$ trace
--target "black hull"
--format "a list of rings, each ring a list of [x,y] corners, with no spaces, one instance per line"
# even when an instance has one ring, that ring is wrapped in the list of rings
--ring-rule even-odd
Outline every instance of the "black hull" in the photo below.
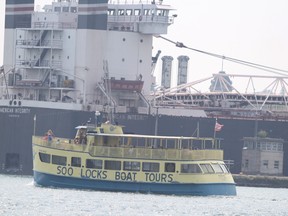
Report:
[[[82,111],[74,111],[39,108],[29,108],[21,107],[22,110],[9,107],[0,107],[0,135],[1,139],[0,144],[0,173],[18,174],[25,175],[32,175],[32,134],[43,135],[51,128],[57,137],[73,137],[75,134],[75,127],[95,118],[94,112]],[[197,128],[199,128],[199,136],[206,137],[214,137],[215,118],[205,118],[183,117],[159,115],[157,120],[156,116],[152,115],[124,114],[115,114],[115,121],[119,124],[124,126],[124,132],[129,133],[149,134],[168,135],[197,136]],[[259,130],[266,130],[270,138],[281,138],[288,141],[288,122],[257,120],[259,121],[251,120],[227,119],[219,119],[219,123],[223,124],[224,128],[219,132],[216,133],[216,137],[223,139],[221,143],[224,150],[224,160],[234,160],[234,164],[231,168],[231,173],[237,173],[241,172],[241,162],[243,143],[243,137],[253,137],[255,134],[255,127]],[[284,175],[288,176],[288,148],[285,141],[284,146]],[[155,132],[155,127],[158,123],[158,128]],[[105,117],[100,120],[105,122]]]

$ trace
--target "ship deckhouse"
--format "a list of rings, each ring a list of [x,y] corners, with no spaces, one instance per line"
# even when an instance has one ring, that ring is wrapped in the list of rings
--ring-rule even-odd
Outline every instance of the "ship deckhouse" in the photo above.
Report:
[[[150,4],[128,4],[118,5],[112,4],[108,6],[108,30],[131,31],[138,32],[142,34],[166,34],[168,26],[173,23],[173,16],[169,18],[169,13],[171,10],[170,6],[159,4],[154,3]]]
[[[21,98],[23,105],[29,106],[31,102],[39,101],[44,107],[55,106],[62,109],[95,110],[103,110],[103,104],[113,101],[111,105],[124,111],[141,108],[148,110],[148,105],[145,101],[143,95],[149,95],[153,80],[151,76],[152,50],[152,41],[153,35],[165,34],[169,25],[173,23],[174,17],[170,15],[171,7],[160,2],[127,1],[114,3],[100,0],[60,0],[49,5],[44,6],[43,11],[35,11],[25,12],[25,19],[17,19],[12,16],[19,16],[19,12],[10,14],[6,13],[4,69],[6,74],[7,86],[3,80],[2,97],[11,101],[11,98]],[[6,8],[18,7],[16,3],[7,1]],[[35,1],[31,0],[29,5],[33,5]],[[58,102],[53,105],[49,102]]]

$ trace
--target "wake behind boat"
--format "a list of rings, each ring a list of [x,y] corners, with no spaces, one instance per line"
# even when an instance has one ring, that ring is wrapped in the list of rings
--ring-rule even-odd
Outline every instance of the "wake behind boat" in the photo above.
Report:
[[[121,126],[108,123],[104,123],[98,127],[90,125],[77,127],[77,132],[74,139],[59,138],[54,136],[51,130],[45,137],[33,136],[33,162],[34,180],[37,185],[67,188],[89,189],[103,191],[132,192],[164,194],[187,195],[236,195],[236,187],[232,176],[228,169],[223,161],[223,152],[220,148],[220,141],[212,138],[179,137],[175,136],[157,136],[128,134],[124,134]]]

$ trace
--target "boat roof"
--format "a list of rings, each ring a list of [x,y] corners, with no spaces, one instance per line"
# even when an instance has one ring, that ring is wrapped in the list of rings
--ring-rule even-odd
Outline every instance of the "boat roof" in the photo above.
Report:
[[[152,138],[159,139],[179,139],[186,140],[190,139],[201,140],[214,140],[213,138],[205,137],[194,137],[176,136],[167,136],[149,135],[131,134],[116,134],[98,133],[87,133],[87,135],[94,136],[104,136],[117,137],[121,137],[126,138],[124,137],[131,138],[147,138],[154,139]]]
[[[85,125],[81,125],[74,128],[78,130],[79,129],[87,129],[87,126]]]

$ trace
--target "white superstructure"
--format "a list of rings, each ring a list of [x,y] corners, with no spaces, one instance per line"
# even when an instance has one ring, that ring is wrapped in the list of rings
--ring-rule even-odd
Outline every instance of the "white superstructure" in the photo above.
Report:
[[[6,18],[13,17],[26,16],[26,20],[15,22],[11,19],[10,26],[5,26],[5,46],[4,67],[5,75],[1,81],[1,98],[9,100],[19,98],[27,105],[29,101],[46,102],[46,107],[64,107],[63,103],[72,103],[74,108],[85,110],[95,108],[102,109],[106,101],[125,111],[131,107],[136,108],[148,105],[141,101],[142,95],[149,95],[153,79],[151,75],[152,55],[152,41],[153,35],[165,34],[169,25],[173,23],[173,16],[169,16],[171,7],[160,2],[126,1],[115,4],[101,0],[88,0],[84,1],[66,0],[59,0],[51,5],[46,5],[43,12],[19,12],[6,13]],[[131,88],[124,83],[128,81],[145,81],[141,86],[131,82]],[[19,8],[19,4],[13,3],[5,6],[9,8]],[[124,81],[114,85],[106,80]],[[116,91],[112,90],[118,87],[121,86]],[[138,91],[128,91],[134,89]]]

